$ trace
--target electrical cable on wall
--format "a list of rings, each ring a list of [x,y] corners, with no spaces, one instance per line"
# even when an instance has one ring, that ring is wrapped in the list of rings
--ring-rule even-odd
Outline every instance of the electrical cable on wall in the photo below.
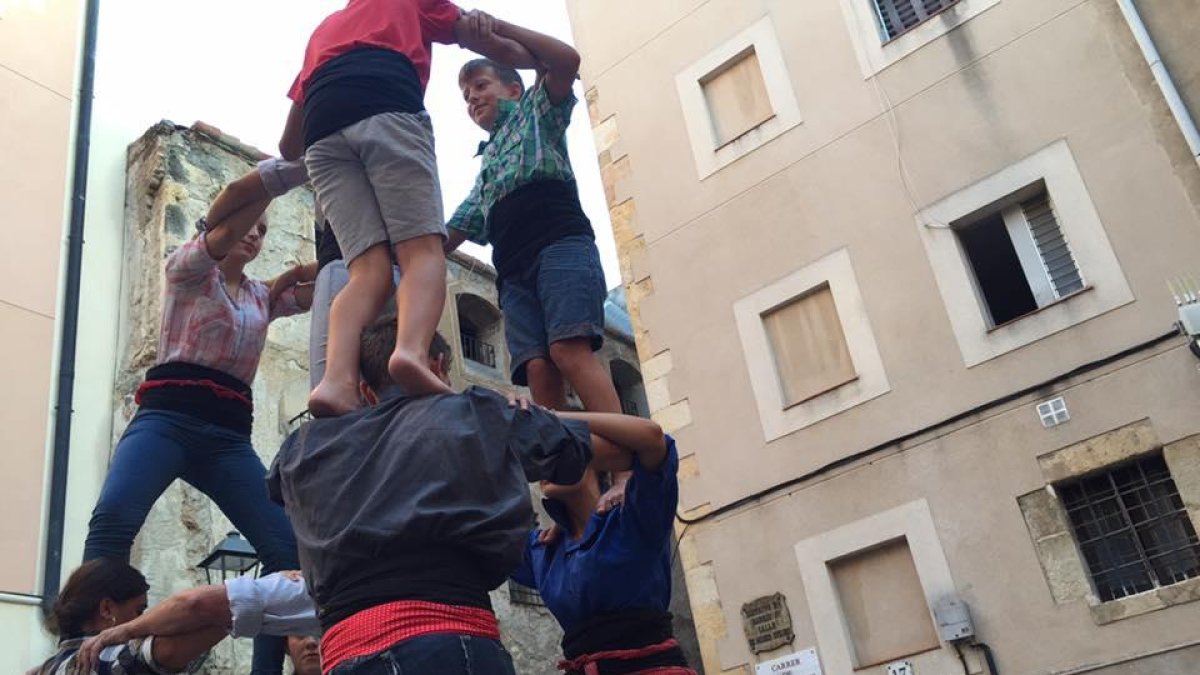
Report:
[[[1059,375],[978,405],[942,420],[828,463],[800,476],[782,482],[736,500],[692,519],[685,518],[677,514],[677,520],[686,525],[699,523],[736,510],[776,493],[798,486],[840,468],[848,466],[891,447],[900,445],[919,436],[936,431],[994,408],[1046,390],[1059,383],[1116,362],[1179,337],[1181,332],[1174,326],[1171,331],[1137,344],[1113,354],[1081,365]]]
[[[927,227],[943,229],[950,229],[949,225],[941,222],[928,215],[923,215],[913,186],[913,182],[902,153],[902,139],[900,131],[898,117],[893,103],[879,79],[878,72],[869,78],[873,85],[878,99],[883,108],[889,131],[892,138],[900,181],[913,212],[914,217],[921,219],[922,224]]]

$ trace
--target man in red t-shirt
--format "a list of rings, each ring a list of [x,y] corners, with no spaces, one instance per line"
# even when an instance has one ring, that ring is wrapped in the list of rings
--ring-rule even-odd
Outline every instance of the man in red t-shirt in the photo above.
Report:
[[[429,369],[425,357],[445,300],[444,222],[431,123],[423,104],[433,42],[455,43],[512,66],[538,67],[530,52],[516,42],[493,34],[493,18],[480,12],[465,12],[447,0],[351,0],[345,8],[328,16],[310,37],[302,70],[289,92],[293,104],[279,149],[290,160],[303,154],[321,207],[330,222],[349,269],[349,283],[331,304],[325,375],[310,394],[309,408],[316,417],[341,415],[358,407],[358,343],[363,328],[378,315],[392,290],[392,257],[404,272],[396,288],[397,340],[388,364],[393,380],[415,395],[449,391],[446,385]]]

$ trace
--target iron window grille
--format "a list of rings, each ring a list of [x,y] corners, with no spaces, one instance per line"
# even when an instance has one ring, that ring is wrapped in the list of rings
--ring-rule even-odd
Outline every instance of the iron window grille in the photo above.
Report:
[[[508,589],[511,603],[517,605],[522,605],[538,607],[546,607],[545,603],[537,590],[518,583],[510,579],[508,582]]]
[[[884,36],[888,40],[894,39],[958,2],[960,0],[873,0]]]
[[[1114,600],[1200,576],[1200,542],[1163,457],[1154,455],[1070,483],[1057,486],[1097,592],[1103,602]]]
[[[494,346],[464,331],[461,335],[461,341],[464,357],[470,360],[492,368],[496,368],[496,363],[495,350]]]

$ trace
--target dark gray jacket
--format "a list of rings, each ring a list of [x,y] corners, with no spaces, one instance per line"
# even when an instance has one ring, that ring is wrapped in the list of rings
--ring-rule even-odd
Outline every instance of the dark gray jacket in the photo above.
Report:
[[[561,484],[578,483],[591,457],[590,436],[586,423],[564,420],[540,409],[521,411],[495,392],[474,386],[463,393],[408,398],[396,389],[385,391],[379,404],[343,416],[310,421],[289,437],[274,460],[267,479],[271,498],[284,506],[295,531],[302,569],[326,627],[366,607],[403,599],[489,607],[487,592],[500,585],[521,560],[533,516],[527,482],[546,480]]]

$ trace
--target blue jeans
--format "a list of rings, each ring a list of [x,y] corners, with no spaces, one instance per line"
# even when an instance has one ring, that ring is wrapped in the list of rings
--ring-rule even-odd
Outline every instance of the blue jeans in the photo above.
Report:
[[[499,299],[505,322],[506,343],[511,357],[511,377],[514,384],[524,386],[528,384],[525,365],[533,358],[549,358],[549,345],[560,340],[585,337],[590,339],[593,352],[601,347],[604,333],[604,304],[607,294],[598,252],[593,239],[585,235],[573,235],[549,244],[539,252],[532,266],[519,275],[503,279],[500,288]]]
[[[330,675],[516,675],[511,657],[499,641],[485,638],[454,634],[431,634],[408,639],[393,645],[385,651],[341,663],[331,671]]]
[[[265,481],[266,469],[252,446],[248,436],[182,413],[162,410],[140,410],[129,425],[118,444],[90,523],[83,559],[106,557],[128,559],[133,541],[155,501],[178,477],[210,497],[257,551],[266,573],[299,568],[295,537],[283,509],[269,499]],[[284,645],[280,638],[256,638],[253,672],[277,674],[281,672]]]

